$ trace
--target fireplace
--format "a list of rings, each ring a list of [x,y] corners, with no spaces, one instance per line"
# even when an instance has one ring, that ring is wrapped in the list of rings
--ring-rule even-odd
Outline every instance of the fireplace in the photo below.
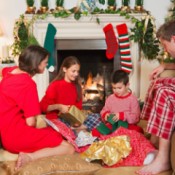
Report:
[[[55,18],[51,15],[46,18],[45,20],[39,19],[34,23],[32,28],[34,35],[37,39],[41,45],[43,45],[48,24],[51,23],[57,28],[57,32],[55,38],[56,46],[55,53],[57,61],[57,65],[58,65],[63,56],[74,54],[78,54],[77,57],[82,60],[81,55],[85,55],[86,52],[91,52],[90,56],[84,57],[84,61],[94,60],[93,56],[97,53],[99,55],[104,55],[106,49],[105,36],[103,31],[103,27],[110,23],[114,26],[114,31],[117,33],[115,28],[117,24],[126,23],[129,28],[134,27],[130,20],[123,17],[117,14],[100,14],[94,15],[82,16],[78,21],[74,19],[73,15],[67,18]],[[140,94],[140,57],[139,59],[140,53],[137,43],[131,43],[131,55],[133,66],[133,70],[130,76],[130,87],[134,94],[139,98]],[[35,80],[37,84],[39,94],[39,98],[41,99],[47,87],[49,82],[46,74],[41,75]],[[113,70],[119,68],[120,62],[118,58],[118,52],[111,62],[105,58],[104,63],[98,67],[102,67],[107,73],[110,71],[106,70],[106,65],[113,64]],[[134,17],[138,18],[142,18],[144,14],[134,14]],[[97,64],[94,63],[94,68],[91,68],[92,70],[97,69]],[[97,17],[101,23],[99,25],[96,21]],[[31,19],[31,15],[26,15],[26,18]],[[87,72],[80,72],[83,74],[87,75]],[[55,67],[57,70],[60,67]],[[92,72],[93,75],[97,73]]]
[[[113,71],[120,68],[120,63],[116,64],[117,60],[117,58],[111,59],[107,59],[106,54],[106,44],[104,39],[99,40],[95,39],[70,39],[64,40],[60,39],[56,39],[56,53],[55,57],[56,61],[55,71],[57,75],[57,73],[61,65],[63,60],[68,56],[75,56],[79,59],[81,66],[80,72],[81,82],[83,93],[83,108],[86,109],[90,110],[94,112],[99,112],[104,104],[105,100],[108,95],[112,93],[111,84],[110,80]],[[118,65],[119,66],[114,67],[114,65]],[[51,79],[54,78],[53,76]]]

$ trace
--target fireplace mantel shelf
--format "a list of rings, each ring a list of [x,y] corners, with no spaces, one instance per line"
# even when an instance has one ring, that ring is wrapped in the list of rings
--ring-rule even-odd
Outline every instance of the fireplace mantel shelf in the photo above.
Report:
[[[61,17],[56,18],[51,15],[50,15],[43,20],[44,19],[37,19],[33,26],[33,30],[34,34],[37,38],[39,40],[40,44],[43,44],[43,40],[45,35],[48,23],[52,23],[58,30],[56,35],[55,38],[58,39],[104,39],[105,36],[103,32],[103,28],[106,24],[111,23],[114,27],[115,29],[116,25],[123,23],[126,23],[129,29],[130,28],[135,24],[131,23],[131,19],[127,19],[123,16],[118,15],[120,14],[95,14],[91,15],[83,16],[78,20],[75,20],[73,15],[70,16],[66,18],[59,18]],[[135,13],[130,15],[133,16],[138,19],[140,19],[146,15],[145,13]],[[31,19],[33,15],[25,15],[26,19]],[[97,17],[98,18],[100,22],[98,25],[97,21]],[[114,30],[116,34],[117,36],[117,34],[116,30]]]

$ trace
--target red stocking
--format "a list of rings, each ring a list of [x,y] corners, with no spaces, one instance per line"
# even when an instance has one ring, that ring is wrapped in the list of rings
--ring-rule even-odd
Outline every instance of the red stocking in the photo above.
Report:
[[[110,24],[109,24],[107,25],[103,28],[104,33],[105,33],[107,48],[106,53],[106,57],[109,59],[115,58],[114,57],[118,48],[118,44],[113,28],[114,27]]]

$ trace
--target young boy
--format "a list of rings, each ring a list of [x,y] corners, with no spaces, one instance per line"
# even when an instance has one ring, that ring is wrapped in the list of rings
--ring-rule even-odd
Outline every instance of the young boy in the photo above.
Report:
[[[131,91],[129,88],[129,78],[128,73],[122,70],[118,70],[113,73],[112,80],[112,84],[113,94],[112,94],[106,99],[105,104],[103,108],[100,113],[103,123],[100,123],[97,127],[97,128],[93,130],[93,135],[99,134],[98,131],[100,131],[103,135],[104,130],[106,130],[106,134],[113,132],[118,126],[117,127],[117,122],[120,121],[121,126],[127,127],[129,129],[133,129],[137,131],[142,133],[144,131],[139,127],[135,125],[139,122],[140,110],[139,104],[137,98]],[[111,132],[107,129],[110,128]]]
[[[108,117],[112,115],[111,114],[113,115],[112,119],[115,123],[116,122],[120,120],[128,122],[128,124],[136,124],[139,120],[140,113],[140,109],[138,101],[136,97],[131,91],[129,88],[129,79],[128,75],[125,71],[121,70],[118,70],[114,72],[112,79],[112,84],[113,94],[110,95],[106,100],[105,105],[101,111],[101,113],[100,113],[103,120],[104,121],[108,121]]]

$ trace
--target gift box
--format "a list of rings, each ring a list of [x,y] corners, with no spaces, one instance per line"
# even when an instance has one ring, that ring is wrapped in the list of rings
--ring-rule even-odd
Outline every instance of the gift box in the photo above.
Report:
[[[101,134],[105,135],[109,134],[113,132],[120,127],[128,128],[128,123],[125,121],[119,120],[116,122],[113,120],[114,114],[110,114],[110,115],[107,120],[109,123],[105,123],[101,122],[99,125],[98,127],[97,125],[97,129]],[[110,123],[111,125],[108,124]]]
[[[63,113],[59,114],[60,119],[61,118],[70,124],[70,125],[75,127],[76,126],[80,126],[85,121],[86,117],[86,116],[81,110],[76,107],[77,106],[72,105],[69,109],[70,110],[66,113]]]

